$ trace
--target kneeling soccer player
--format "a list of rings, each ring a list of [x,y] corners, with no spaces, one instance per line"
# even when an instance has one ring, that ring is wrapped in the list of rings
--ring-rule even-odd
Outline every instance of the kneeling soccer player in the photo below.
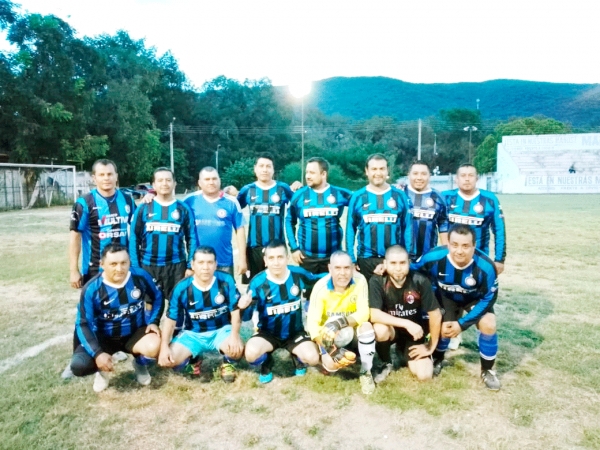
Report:
[[[390,347],[395,342],[397,352],[403,355],[412,374],[422,381],[433,378],[433,364],[431,356],[435,349],[439,339],[442,316],[437,302],[433,294],[429,280],[424,276],[415,272],[409,272],[409,255],[403,247],[397,245],[386,249],[384,264],[387,274],[383,276],[375,275],[369,280],[369,298],[371,321],[374,327],[377,342],[376,346],[378,354],[384,365],[381,371],[375,378],[376,383],[382,382],[392,370]],[[429,330],[430,339],[426,342],[425,330]],[[428,316],[428,322],[423,318]]]
[[[500,383],[493,368],[498,348],[498,338],[496,330],[496,318],[493,307],[498,294],[498,287],[496,267],[491,259],[481,251],[475,248],[476,236],[475,232],[470,226],[459,224],[451,227],[448,237],[449,243],[448,247],[438,247],[423,255],[411,268],[420,270],[431,278],[434,293],[444,310],[441,334],[441,338],[433,355],[434,361],[434,375],[438,375],[442,370],[444,356],[451,338],[458,336],[461,332],[475,324],[479,330],[478,341],[481,365],[481,378],[487,388],[496,391],[500,389]]]
[[[71,363],[71,370],[75,376],[83,376],[96,373],[93,386],[94,391],[100,392],[108,387],[109,373],[113,371],[113,362],[111,354],[121,351],[133,354],[135,358],[133,362],[137,381],[144,386],[150,384],[151,379],[146,366],[157,357],[160,346],[160,335],[158,327],[163,301],[162,295],[147,272],[141,269],[131,268],[129,255],[126,248],[119,244],[109,244],[102,250],[100,266],[104,270],[94,277],[83,287],[76,320],[76,344]],[[152,307],[146,318],[144,303],[146,298],[152,300]]]
[[[279,348],[285,348],[291,353],[295,366],[295,376],[302,376],[306,374],[306,366],[319,364],[319,354],[316,346],[304,329],[302,321],[302,308],[301,299],[302,291],[313,286],[320,276],[312,274],[302,268],[288,265],[287,247],[282,241],[273,240],[265,248],[264,259],[266,270],[259,273],[252,279],[248,288],[248,293],[243,296],[246,301],[252,299],[252,305],[245,310],[244,316],[250,319],[255,308],[258,312],[258,332],[246,343],[245,354],[246,359],[250,364],[261,368],[259,379],[261,383],[269,383],[273,378],[272,370],[273,364],[272,352]]]
[[[238,306],[239,294],[233,278],[228,274],[218,271],[215,251],[212,247],[199,246],[194,253],[191,265],[194,275],[183,280],[176,285],[170,301],[163,328],[159,361],[160,366],[173,368],[177,371],[182,371],[191,357],[201,356],[205,353],[213,351],[222,353],[225,359],[220,369],[221,378],[226,382],[233,382],[237,376],[233,363],[242,357],[244,347],[240,335],[241,318]],[[178,319],[184,323],[184,330],[171,341],[174,329]]]
[[[362,391],[366,395],[374,393],[375,386],[371,372],[375,350],[375,335],[372,324],[368,322],[369,316],[368,291],[366,279],[362,274],[354,272],[354,266],[350,257],[346,252],[336,251],[330,256],[329,275],[316,282],[312,292],[307,318],[307,328],[312,338],[320,346],[322,366],[331,372],[354,363],[357,357],[354,351],[357,345],[361,360],[360,380]],[[353,338],[350,348],[345,347],[348,337]],[[353,331],[348,335],[348,329]]]

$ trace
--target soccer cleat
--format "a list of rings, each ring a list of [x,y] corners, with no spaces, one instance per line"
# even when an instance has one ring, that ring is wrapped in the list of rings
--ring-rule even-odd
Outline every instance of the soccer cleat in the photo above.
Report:
[[[259,374],[259,382],[262,384],[266,384],[272,381],[273,379],[273,373],[271,372],[264,374],[263,373]]]
[[[369,395],[373,394],[376,388],[374,380],[372,375],[370,371],[360,374],[360,378],[361,389],[364,395]]]
[[[221,364],[220,369],[220,375],[222,380],[227,383],[231,383],[235,381],[236,377],[237,376],[235,367],[230,363],[225,362]]]
[[[442,359],[438,360],[434,360],[433,363],[433,377],[435,377],[439,376],[444,366],[444,360]]]
[[[107,388],[109,384],[109,375],[107,372],[97,371],[94,378],[93,389],[97,393],[101,392]]]
[[[73,378],[74,375],[71,368],[70,361],[67,366],[63,371],[61,375],[61,377],[63,380],[67,380]]]
[[[145,387],[151,383],[151,377],[148,371],[147,366],[138,364],[135,358],[132,363],[134,369],[137,382]]]
[[[112,359],[113,363],[116,363],[127,360],[128,358],[127,354],[121,351],[118,351],[112,355]]]
[[[488,389],[493,391],[497,391],[501,388],[500,382],[497,377],[495,371],[491,370],[482,371],[481,376],[483,382]]]
[[[374,381],[377,385],[378,384],[382,383],[389,375],[392,371],[393,367],[391,363],[385,363],[382,368],[380,372],[374,377]]]
[[[307,367],[297,367],[295,370],[295,376],[300,377],[305,376],[307,373]]]
[[[183,371],[184,374],[189,375],[195,377],[199,377],[201,374],[201,369],[202,361],[201,359],[197,360],[198,361],[188,363],[185,367]]]

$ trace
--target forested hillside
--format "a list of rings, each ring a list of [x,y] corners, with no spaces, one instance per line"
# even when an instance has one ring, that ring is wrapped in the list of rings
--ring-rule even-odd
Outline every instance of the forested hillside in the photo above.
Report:
[[[600,126],[600,85],[550,83],[513,80],[495,80],[477,83],[429,84],[417,84],[384,77],[356,77],[352,78],[336,77],[316,82],[309,102],[327,115],[337,114],[357,120],[366,119],[375,116],[387,116],[402,120],[412,120],[432,116],[442,109],[461,108],[476,109],[478,98],[481,113],[484,118],[505,120],[514,117],[526,117],[536,115],[543,115],[561,121],[566,121],[575,126]]]

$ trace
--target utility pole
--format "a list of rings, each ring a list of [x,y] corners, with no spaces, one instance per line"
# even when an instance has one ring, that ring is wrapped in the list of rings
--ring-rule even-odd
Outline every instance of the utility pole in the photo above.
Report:
[[[217,145],[216,154],[216,168],[218,174],[219,168],[219,149],[221,146],[221,144],[219,144]]]
[[[418,153],[417,160],[421,160],[421,134],[422,122],[420,118],[418,121]]]
[[[469,133],[469,142],[468,157],[468,161],[470,165],[472,162],[472,146],[471,142],[472,132],[478,130],[477,127],[473,126],[468,126],[464,128],[464,131],[468,131]]]
[[[173,137],[173,122],[175,121],[175,117],[174,116],[170,124],[170,168],[172,173],[174,174],[174,158]]]

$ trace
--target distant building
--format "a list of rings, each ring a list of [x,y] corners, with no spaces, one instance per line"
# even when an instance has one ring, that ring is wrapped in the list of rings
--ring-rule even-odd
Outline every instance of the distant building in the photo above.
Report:
[[[512,136],[504,136],[498,145],[497,158],[497,172],[494,178],[497,193],[600,193],[600,133],[582,134],[536,135]]]

